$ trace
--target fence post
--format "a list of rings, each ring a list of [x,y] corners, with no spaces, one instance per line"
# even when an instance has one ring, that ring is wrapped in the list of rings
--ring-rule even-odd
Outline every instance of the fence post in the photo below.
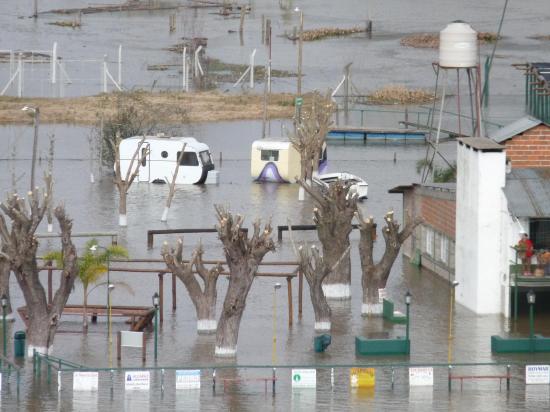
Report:
[[[507,391],[510,391],[511,372],[511,365],[508,364],[507,367],[507,376],[506,381]]]
[[[164,392],[164,378],[165,370],[163,369],[161,369],[161,394],[165,393]]]
[[[107,93],[107,55],[104,55],[103,62],[102,81],[102,89],[103,93]]]
[[[391,388],[393,391],[394,387],[394,376],[395,370],[394,372],[394,368],[392,365],[391,370]]]
[[[451,382],[452,372],[452,367],[450,364],[448,367],[448,390],[451,391],[452,386]]]
[[[273,368],[272,371],[272,389],[273,395],[275,395],[276,389],[276,368]]]
[[[111,369],[110,372],[110,377],[111,385],[110,390],[111,398],[112,398],[114,391],[114,370]]]
[[[215,394],[216,386],[216,370],[214,367],[213,372],[212,378],[213,380],[213,391]]]

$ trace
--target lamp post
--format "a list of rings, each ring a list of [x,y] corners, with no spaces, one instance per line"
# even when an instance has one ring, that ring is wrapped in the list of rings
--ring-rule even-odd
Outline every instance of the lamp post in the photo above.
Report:
[[[156,291],[152,298],[153,305],[155,310],[154,321],[154,357],[155,361],[157,360],[158,342],[158,317],[159,299],[159,295]]]
[[[276,334],[277,330],[276,323],[276,294],[277,290],[281,288],[281,284],[279,283],[275,283],[274,287],[273,296],[273,329],[272,350],[272,364],[275,365],[277,360],[276,353],[276,345],[277,347],[276,340],[277,342]]]
[[[33,117],[34,123],[34,133],[33,148],[32,157],[31,174],[30,187],[31,193],[34,189],[35,185],[34,186],[35,181],[34,176],[35,178],[35,169],[37,153],[38,131],[39,127],[40,117],[40,112],[39,107],[24,106],[21,110],[29,113]]]
[[[113,365],[112,364],[112,326],[111,321],[112,323],[111,302],[111,293],[115,287],[115,285],[109,283],[108,286],[108,331],[109,353],[109,366]]]
[[[405,295],[406,311],[406,335],[407,349],[407,353],[410,353],[409,329],[410,325],[410,305],[412,296],[408,290]]]
[[[2,316],[3,338],[3,355],[5,359],[7,355],[7,341],[6,320],[6,312],[8,301],[7,297],[4,293],[0,298],[0,302],[2,307]]]
[[[453,337],[452,333],[453,311],[454,307],[455,293],[456,287],[460,284],[456,280],[451,283],[451,292],[449,304],[449,323],[448,330],[449,328],[448,339],[448,362],[450,365],[452,358],[452,337]]]
[[[110,307],[111,309],[110,290],[111,286],[114,288],[114,285],[111,285],[110,279],[110,252],[108,248],[95,244],[93,244],[89,249],[90,251],[95,252],[99,248],[104,250],[106,254],[107,274],[107,283],[108,287],[107,296],[107,306],[109,314],[111,311]],[[110,320],[108,326],[108,332],[109,338],[110,340],[111,333],[111,329]]]
[[[536,296],[532,289],[527,294],[527,299],[529,306],[529,327],[530,351],[534,353],[534,303],[535,305]]]

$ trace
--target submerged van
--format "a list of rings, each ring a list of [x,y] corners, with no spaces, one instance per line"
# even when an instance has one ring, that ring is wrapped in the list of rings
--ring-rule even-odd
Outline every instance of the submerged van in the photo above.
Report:
[[[139,167],[137,180],[141,182],[164,183],[170,183],[175,170],[182,148],[186,144],[181,160],[175,184],[200,184],[205,183],[209,172],[215,169],[209,148],[206,144],[199,142],[194,137],[167,137],[160,134],[156,136],[147,136],[140,149],[140,153],[136,157],[134,167],[139,161]],[[130,166],[131,160],[143,136],[137,136],[124,139],[120,142],[119,151],[121,174],[125,175]]]
[[[251,175],[254,180],[262,182],[295,183],[301,172],[301,159],[299,153],[288,139],[280,138],[265,139],[257,140],[252,143],[251,154]],[[327,165],[327,156],[326,145],[324,145],[320,154],[319,165],[319,173],[323,173],[326,169]]]

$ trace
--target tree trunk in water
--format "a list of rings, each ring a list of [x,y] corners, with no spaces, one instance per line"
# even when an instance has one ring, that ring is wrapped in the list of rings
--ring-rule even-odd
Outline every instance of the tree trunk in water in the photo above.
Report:
[[[126,187],[123,183],[121,186],[122,186],[119,190],[119,226],[124,227],[128,226],[127,225],[127,196]]]
[[[327,302],[324,292],[323,293],[322,280],[316,278],[310,286],[310,295],[314,311],[315,317],[315,322],[314,329],[317,331],[330,330],[331,326],[331,310]]]
[[[417,225],[423,222],[421,218],[409,219],[402,231],[399,231],[399,225],[393,218],[393,211],[388,212],[384,218],[386,226],[383,228],[382,232],[385,242],[385,251],[380,261],[374,265],[373,253],[375,233],[375,224],[372,216],[366,219],[362,216],[359,210],[357,214],[360,227],[360,240],[359,249],[362,271],[362,284],[363,294],[362,315],[369,315],[374,314],[378,315],[382,314],[383,306],[380,297],[380,291],[385,289],[392,267],[399,253],[401,245],[411,234]]]
[[[231,357],[236,355],[237,349],[237,345],[240,322],[246,306],[246,299],[254,279],[254,275],[250,276],[250,272],[244,263],[241,268],[232,269],[227,292],[224,302],[223,309],[217,328],[215,353],[216,356],[226,356]]]
[[[219,237],[223,244],[230,275],[229,283],[221,315],[217,326],[215,356],[236,356],[237,345],[240,323],[246,304],[246,299],[251,287],[260,263],[267,252],[275,250],[275,245],[271,237],[272,229],[269,221],[261,231],[260,221],[256,220],[253,224],[253,232],[251,237],[241,230],[244,219],[241,215],[234,216],[222,206],[215,205],[218,221],[216,227]]]
[[[12,311],[11,301],[10,296],[9,283],[11,272],[9,264],[6,260],[0,260],[0,297],[5,295],[7,299],[6,318],[7,319],[13,322],[14,318]]]
[[[334,267],[334,269],[326,278],[323,284],[323,288],[325,295],[328,299],[351,299],[351,291],[350,287],[351,281],[351,259],[349,254],[336,264],[350,245],[349,238],[349,233],[344,230],[336,230],[332,239],[324,239],[321,241],[323,246],[323,253],[325,264],[329,267]]]
[[[202,258],[203,254],[203,249],[200,243],[193,253],[192,258],[189,262],[183,262],[183,241],[180,237],[177,242],[175,250],[169,248],[167,241],[163,245],[161,253],[168,268],[183,282],[195,308],[197,319],[197,329],[198,333],[210,333],[217,329],[216,314],[217,292],[217,280],[224,267],[219,263],[209,270],[205,268]],[[205,285],[203,290],[193,271],[193,266]]]
[[[38,311],[29,309],[28,315],[29,317],[29,325],[27,331],[27,356],[29,357],[33,356],[35,349],[37,353],[46,354],[51,354],[53,350],[53,340],[57,327],[51,328],[50,321],[48,314],[44,312],[40,313]]]

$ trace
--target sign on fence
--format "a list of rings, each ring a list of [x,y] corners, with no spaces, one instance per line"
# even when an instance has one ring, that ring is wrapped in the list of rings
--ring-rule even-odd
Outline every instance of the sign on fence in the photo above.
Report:
[[[73,372],[73,391],[98,391],[98,372]]]
[[[316,369],[292,369],[292,388],[316,388]]]
[[[150,371],[129,371],[125,373],[125,390],[149,390],[150,386]]]
[[[434,382],[433,381],[433,367],[410,367],[409,370],[409,386],[433,386]]]
[[[367,388],[375,386],[375,368],[350,368],[350,388]]]
[[[550,365],[526,365],[525,374],[525,380],[526,384],[550,384]]]
[[[143,332],[121,331],[121,346],[125,347],[129,347],[142,348],[143,344]]]
[[[176,389],[200,389],[200,370],[176,370]]]

